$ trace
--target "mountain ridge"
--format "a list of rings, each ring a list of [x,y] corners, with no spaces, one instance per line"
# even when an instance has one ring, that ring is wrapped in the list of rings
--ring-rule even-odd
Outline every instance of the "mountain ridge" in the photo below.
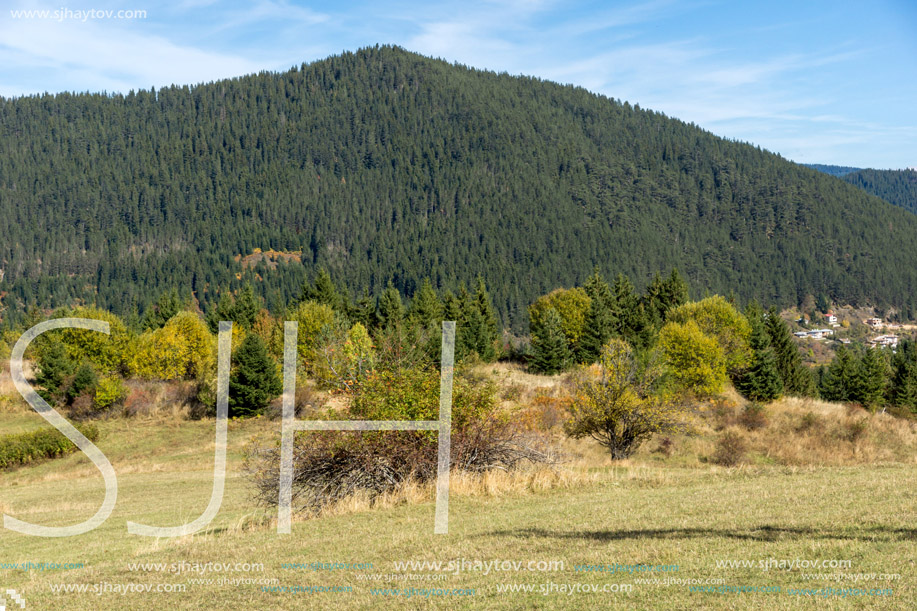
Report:
[[[505,325],[523,325],[527,302],[553,287],[581,282],[597,265],[606,276],[626,272],[640,288],[657,271],[678,266],[696,294],[708,290],[787,306],[822,291],[840,303],[910,304],[917,281],[917,247],[907,238],[917,230],[917,218],[847,185],[754,146],[720,138],[691,124],[577,87],[463,67],[391,47],[376,47],[330,57],[281,73],[263,73],[201,85],[119,94],[60,94],[0,100],[0,213],[11,221],[0,232],[5,318],[21,317],[27,307],[91,301],[122,314],[142,308],[168,287],[191,289],[206,308],[219,293],[251,279],[275,311],[295,297],[303,280],[321,265],[353,293],[378,292],[390,281],[410,295],[428,275],[437,287],[454,288],[481,275],[487,282]],[[233,258],[258,249],[303,253],[301,262],[245,269]]]

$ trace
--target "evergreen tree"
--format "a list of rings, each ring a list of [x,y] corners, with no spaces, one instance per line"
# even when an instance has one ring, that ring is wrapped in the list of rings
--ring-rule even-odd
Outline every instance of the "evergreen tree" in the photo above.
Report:
[[[617,324],[614,335],[622,337],[637,350],[648,347],[651,342],[652,331],[649,326],[645,311],[640,299],[637,295],[629,278],[623,274],[618,273],[612,288],[614,299],[612,311],[614,319]]]
[[[247,331],[251,331],[261,307],[260,299],[256,296],[253,287],[250,283],[246,283],[236,299],[233,308],[233,320],[241,325]]]
[[[769,402],[778,399],[783,390],[783,383],[778,370],[775,357],[763,319],[763,312],[757,303],[753,302],[746,310],[746,317],[751,325],[752,331],[749,343],[752,350],[752,361],[750,366],[736,381],[736,388],[745,396],[754,401]]]
[[[38,369],[35,376],[37,385],[40,387],[38,391],[39,395],[49,403],[53,404],[52,398],[60,391],[65,379],[74,372],[74,366],[64,345],[60,342],[52,339],[47,344],[38,354]]]
[[[435,326],[443,320],[443,306],[439,299],[428,278],[424,278],[420,288],[414,295],[412,300],[408,317],[411,321],[424,327],[428,327]]]
[[[364,289],[363,293],[349,309],[349,319],[356,323],[360,323],[364,328],[368,329],[372,328],[375,323],[375,302],[369,294],[368,289]]]
[[[322,266],[318,271],[313,283],[304,285],[299,301],[314,301],[325,304],[329,306],[336,311],[343,311],[344,300],[335,285],[328,271]]]
[[[177,289],[173,287],[172,289],[160,295],[155,305],[147,309],[141,326],[145,330],[154,330],[163,327],[167,321],[177,314],[181,310],[182,304]]]
[[[404,308],[400,292],[390,281],[387,286],[378,299],[378,304],[376,310],[376,326],[383,329],[390,328],[399,325],[404,317]]]
[[[596,268],[593,273],[584,285],[587,294],[590,298],[590,307],[586,317],[582,336],[579,343],[579,353],[576,360],[583,363],[595,363],[601,354],[603,348],[617,328],[617,321],[614,316],[613,308],[615,301],[612,290]]]
[[[86,391],[91,391],[98,385],[98,375],[92,366],[87,362],[83,362],[77,369],[72,381],[66,391],[67,402],[71,404],[81,394]]]
[[[563,333],[561,317],[553,307],[546,312],[542,326],[536,330],[532,330],[532,342],[533,356],[531,364],[533,371],[549,374],[554,374],[560,372],[570,364],[572,355],[570,354],[565,334]]]
[[[207,323],[209,328],[212,333],[218,333],[219,322],[224,321],[234,321],[235,317],[235,310],[233,300],[229,291],[223,291],[217,304],[207,315]]]
[[[775,355],[777,368],[783,383],[784,391],[790,396],[813,396],[815,392],[815,386],[813,376],[807,367],[802,363],[802,358],[788,326],[780,317],[776,307],[772,306],[768,311],[764,321]]]
[[[668,278],[663,279],[657,271],[653,280],[648,286],[642,301],[647,317],[647,323],[658,330],[665,323],[667,312],[687,302],[688,298],[688,287],[674,267]]]
[[[263,340],[257,335],[249,334],[242,342],[233,357],[234,365],[229,382],[229,417],[253,416],[261,413],[271,400],[280,394],[283,389],[282,381],[278,373],[276,364],[271,357]]]
[[[498,324],[495,310],[483,279],[479,278],[477,288],[469,309],[468,324],[465,342],[469,350],[476,352],[480,358],[486,362],[490,362],[496,360],[498,356],[497,345],[499,338]]]
[[[913,412],[917,413],[917,344],[912,340],[904,340],[898,347],[893,360],[893,368],[894,372],[891,384],[890,395],[892,402],[898,406],[908,408]]]
[[[859,361],[858,365],[853,399],[870,409],[874,409],[884,403],[888,380],[887,373],[887,365],[881,349],[875,347],[867,349]]]
[[[820,388],[820,394],[823,399],[830,401],[845,402],[855,400],[857,379],[857,364],[851,352],[846,346],[842,345],[838,349],[834,358],[823,375]]]

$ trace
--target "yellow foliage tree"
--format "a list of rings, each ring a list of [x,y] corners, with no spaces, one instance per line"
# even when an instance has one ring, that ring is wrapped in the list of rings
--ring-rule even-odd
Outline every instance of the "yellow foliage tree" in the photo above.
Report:
[[[334,310],[328,305],[314,301],[306,301],[299,304],[292,312],[287,315],[286,320],[298,322],[298,349],[300,360],[311,360],[314,356],[314,350],[317,348],[322,330],[334,322]]]
[[[694,320],[688,320],[684,323],[669,322],[661,330],[659,336],[659,344],[673,377],[685,388],[701,396],[713,395],[722,391],[726,381],[726,361],[721,347],[716,339],[705,334]]]
[[[682,430],[685,426],[686,408],[681,404],[676,402],[659,388],[664,371],[654,354],[643,362],[636,357],[631,347],[623,340],[614,338],[604,346],[598,364],[577,369],[572,375],[573,395],[570,402],[570,417],[564,424],[565,433],[574,438],[592,437],[608,450],[614,460],[627,458],[647,439],[654,434]]]
[[[561,328],[567,340],[569,349],[574,353],[583,334],[586,320],[592,300],[581,286],[570,289],[560,288],[540,297],[528,307],[532,333],[537,335],[544,326],[548,310],[554,307],[561,319]]]
[[[722,350],[727,371],[731,374],[735,374],[746,368],[751,362],[752,353],[749,343],[751,335],[751,326],[745,316],[722,296],[715,295],[696,302],[686,303],[671,311],[667,319],[669,321],[682,324],[693,321],[705,335],[715,339]]]
[[[185,311],[178,314],[169,320],[164,327],[142,334],[137,340],[129,358],[129,368],[135,375],[146,378],[169,380],[174,379],[192,379],[200,376],[210,369],[215,361],[216,343],[205,322],[194,313]]]
[[[81,307],[61,313],[60,317],[85,318],[109,322],[109,335],[90,330],[69,328],[60,331],[60,337],[74,362],[89,361],[101,372],[116,372],[122,368],[131,339],[123,322],[114,314],[92,307]]]

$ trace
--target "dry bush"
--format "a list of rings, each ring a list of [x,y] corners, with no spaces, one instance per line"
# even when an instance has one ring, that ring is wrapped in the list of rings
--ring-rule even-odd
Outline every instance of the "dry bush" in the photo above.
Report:
[[[298,384],[294,396],[294,413],[296,418],[306,420],[319,419],[318,417],[327,403],[327,394],[320,391],[310,384]],[[282,396],[274,399],[265,410],[264,415],[267,419],[276,420],[282,418]]]
[[[127,417],[146,417],[162,419],[186,419],[190,417],[203,417],[208,415],[197,399],[197,395],[194,382],[184,381],[148,381],[137,379],[129,379],[124,382],[127,394],[122,406],[120,413]]]
[[[653,451],[662,455],[667,458],[671,456],[674,452],[674,448],[675,444],[671,437],[666,436],[660,439],[657,447]]]
[[[295,510],[310,515],[326,513],[329,508],[353,498],[363,498],[373,502],[413,484],[424,485],[436,479],[438,441],[435,435],[414,431],[359,432],[337,431],[317,431],[297,434],[293,455],[294,472],[292,496]],[[556,464],[561,458],[540,438],[522,433],[513,425],[499,418],[487,418],[470,422],[452,433],[451,460],[452,469],[470,473],[483,473],[494,469],[512,471],[526,464]],[[275,445],[267,448],[249,448],[245,469],[256,485],[258,501],[267,504],[277,504],[279,488],[279,447]]]
[[[766,408],[762,405],[758,403],[749,403],[742,411],[738,419],[739,424],[750,431],[761,429],[766,427],[769,421],[767,417]]]
[[[559,428],[569,416],[568,405],[568,399],[564,397],[550,396],[539,394],[533,399],[528,407],[518,413],[518,423],[521,428],[532,431],[550,432]]]
[[[733,426],[737,425],[737,419],[736,410],[737,406],[735,402],[724,399],[717,399],[714,403],[709,413],[712,417],[714,424],[714,430],[721,431]]]
[[[748,443],[741,433],[729,430],[720,435],[718,439],[715,452],[712,458],[713,462],[719,465],[730,467],[739,464],[745,460],[748,449]]]

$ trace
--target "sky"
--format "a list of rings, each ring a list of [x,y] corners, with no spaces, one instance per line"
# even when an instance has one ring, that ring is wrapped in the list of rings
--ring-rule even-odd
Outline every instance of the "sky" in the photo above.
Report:
[[[378,44],[395,44],[419,53],[493,71],[529,75],[575,85],[692,123],[723,137],[750,142],[799,162],[896,169],[917,166],[917,5],[914,0],[828,1],[651,0],[643,2],[588,2],[573,0],[468,0],[438,3],[395,0],[326,3],[286,0],[65,1],[2,0],[0,7],[0,97],[64,91],[119,92],[178,84],[194,84],[266,70],[280,71],[332,55]]]

